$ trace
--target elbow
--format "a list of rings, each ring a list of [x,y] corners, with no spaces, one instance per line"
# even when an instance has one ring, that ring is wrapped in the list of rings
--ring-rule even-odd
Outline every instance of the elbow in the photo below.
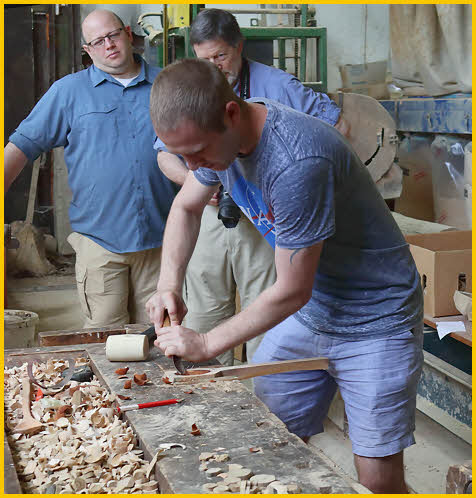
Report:
[[[311,298],[312,294],[312,289],[304,289],[300,288],[295,290],[294,292],[288,293],[285,300],[286,304],[287,311],[292,314],[300,310],[304,306],[308,303]]]
[[[312,296],[312,288],[310,289],[306,289],[300,290],[302,291],[298,293],[297,302],[298,309],[300,309],[307,304],[310,300]]]

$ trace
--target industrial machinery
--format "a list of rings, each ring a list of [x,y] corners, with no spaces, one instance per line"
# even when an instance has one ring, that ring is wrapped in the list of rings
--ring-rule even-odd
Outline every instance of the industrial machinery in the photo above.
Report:
[[[249,9],[226,9],[233,14],[258,14],[262,19],[251,19],[252,26],[241,28],[245,41],[244,53],[255,60],[271,65],[277,60],[279,68],[295,74],[303,83],[317,91],[327,92],[327,43],[325,27],[316,27],[315,8],[303,4],[294,7]],[[138,23],[147,35],[149,43],[158,47],[158,64],[163,67],[170,62],[186,57],[195,57],[190,42],[190,25],[204,5],[170,5],[164,4],[163,12],[150,12],[142,14],[138,19]],[[160,17],[162,30],[156,29],[146,21],[151,17]],[[268,14],[277,16],[278,26],[266,26],[266,18]],[[316,67],[316,74],[311,78],[311,67]],[[283,18],[292,20],[284,25]]]

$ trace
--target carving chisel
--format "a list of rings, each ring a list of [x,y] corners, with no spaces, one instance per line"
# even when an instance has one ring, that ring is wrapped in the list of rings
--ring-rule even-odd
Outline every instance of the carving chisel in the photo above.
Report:
[[[179,356],[173,355],[172,357],[174,365],[178,373],[182,375],[185,375],[186,371],[185,367],[183,365],[182,360]],[[171,326],[170,318],[168,314],[167,310],[164,310],[164,314],[163,327],[167,327]]]
[[[148,402],[135,404],[123,406],[118,406],[117,409],[118,413],[133,410],[148,408],[159,406],[163,406],[168,405],[179,403],[183,401],[183,399],[170,399],[166,400],[162,400],[160,401]]]

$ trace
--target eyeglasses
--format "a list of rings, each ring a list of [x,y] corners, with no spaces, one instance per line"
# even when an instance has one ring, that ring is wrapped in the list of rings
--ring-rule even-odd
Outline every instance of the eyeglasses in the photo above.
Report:
[[[226,53],[220,53],[214,56],[204,58],[215,64],[218,63],[224,62],[228,57],[228,54]]]
[[[119,28],[101,37],[97,38],[88,43],[85,44],[94,48],[98,48],[104,46],[106,38],[110,40],[110,41],[114,41],[118,39],[120,36],[124,28]]]

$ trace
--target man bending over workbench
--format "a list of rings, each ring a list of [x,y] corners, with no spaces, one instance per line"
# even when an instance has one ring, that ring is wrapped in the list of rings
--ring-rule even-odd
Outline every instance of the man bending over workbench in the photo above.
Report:
[[[218,216],[220,212],[216,205],[207,205],[202,216],[200,233],[185,276],[184,298],[188,311],[184,324],[198,332],[207,332],[236,313],[236,294],[239,293],[241,309],[253,302],[260,293],[273,284],[276,278],[273,249],[258,232],[246,217],[242,216],[234,228],[225,228]],[[218,9],[203,9],[191,24],[190,41],[197,57],[214,63],[223,73],[237,95],[244,99],[255,97],[266,97],[323,120],[334,126],[345,135],[349,127],[337,105],[325,94],[316,92],[306,87],[295,77],[279,69],[244,58],[242,54],[244,39],[237,21],[231,13]],[[159,149],[157,158],[159,166],[167,177],[182,186],[189,171],[186,165],[177,157]],[[263,337],[258,335],[246,343],[246,355],[249,363]],[[217,359],[224,365],[233,365],[234,351],[230,350],[220,355]],[[162,149],[159,139],[155,146]]]
[[[258,377],[255,381],[256,394],[295,433],[305,440],[323,430],[323,421],[338,385],[344,401],[359,481],[375,493],[408,493],[404,480],[403,449],[413,444],[416,392],[422,364],[422,294],[419,276],[406,242],[364,165],[341,134],[325,122],[267,99],[255,98],[244,102],[233,91],[222,72],[207,60],[183,60],[164,69],[154,82],[151,94],[151,114],[155,131],[171,153],[183,156],[191,170],[171,209],[165,232],[160,276],[156,293],[146,304],[158,334],[156,345],[167,355],[177,355],[192,361],[203,361],[267,331],[252,361],[263,362],[319,356],[329,357],[329,371],[301,371]],[[220,182],[275,250],[277,281],[241,312],[203,335],[179,325],[187,311],[181,296],[184,277],[199,231],[202,212]],[[167,308],[173,326],[160,329]]]

